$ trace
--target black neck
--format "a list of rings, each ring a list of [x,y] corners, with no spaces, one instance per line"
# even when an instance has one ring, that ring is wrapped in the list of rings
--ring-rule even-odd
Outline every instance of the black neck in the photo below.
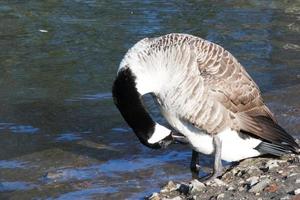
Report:
[[[128,124],[133,130],[141,142],[145,145],[151,148],[160,148],[160,144],[149,144],[147,141],[153,133],[155,128],[155,123],[152,119],[144,106],[140,95],[137,90],[135,81],[135,77],[129,68],[126,68],[119,71],[118,75],[113,85],[113,90],[112,90],[114,102],[120,111],[123,117]]]

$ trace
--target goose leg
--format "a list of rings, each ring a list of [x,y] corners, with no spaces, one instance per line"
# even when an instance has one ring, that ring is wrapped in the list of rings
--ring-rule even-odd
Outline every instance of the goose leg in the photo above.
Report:
[[[199,153],[194,150],[192,152],[192,156],[190,165],[190,169],[192,174],[192,178],[195,179],[197,179],[199,175]]]
[[[210,175],[203,177],[202,177],[198,180],[206,182],[213,180],[222,175],[223,168],[221,160],[221,156],[222,144],[221,140],[216,136],[213,136],[213,143],[215,151],[214,167],[213,171]]]

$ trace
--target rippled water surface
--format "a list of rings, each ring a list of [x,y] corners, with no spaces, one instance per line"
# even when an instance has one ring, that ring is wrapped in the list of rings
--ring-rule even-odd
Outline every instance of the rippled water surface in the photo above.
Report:
[[[156,36],[172,32],[182,32],[197,35],[220,44],[230,51],[238,58],[261,88],[267,103],[277,116],[280,122],[291,134],[298,135],[300,128],[300,1],[179,1],[125,0],[121,1],[71,0],[32,0],[28,1],[4,0],[0,2],[0,157],[0,199],[60,199],[138,199],[155,191],[170,179],[186,181],[191,178],[189,171],[190,150],[184,146],[173,146],[166,150],[150,150],[140,144],[135,136],[122,119],[111,98],[111,85],[120,61],[127,49],[139,39]],[[154,106],[150,103],[150,110],[157,120],[163,121]],[[202,165],[209,167],[211,162],[210,156],[202,160]]]

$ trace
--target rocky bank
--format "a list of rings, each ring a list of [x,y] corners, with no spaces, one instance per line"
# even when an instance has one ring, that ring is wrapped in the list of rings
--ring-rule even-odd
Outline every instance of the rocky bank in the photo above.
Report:
[[[300,200],[300,155],[291,154],[278,158],[263,157],[247,159],[242,161],[238,164],[225,172],[221,178],[211,182],[204,184],[196,180],[193,180],[188,183],[180,183],[175,181],[170,181],[157,193],[155,193],[145,198],[151,200],[182,200],[186,199],[191,200],[210,199],[223,200],[238,200],[242,199],[257,200],[265,200],[269,199],[280,200]]]

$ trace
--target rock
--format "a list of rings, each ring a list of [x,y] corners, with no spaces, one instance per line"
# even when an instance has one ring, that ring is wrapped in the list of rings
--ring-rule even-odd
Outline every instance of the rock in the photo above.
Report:
[[[234,190],[234,187],[230,186],[230,188],[229,186],[227,190],[230,191]]]
[[[251,187],[257,183],[258,183],[259,179],[259,177],[255,176],[253,176],[249,178],[245,181],[249,182],[249,186]]]
[[[282,200],[290,200],[292,198],[288,195],[286,196],[285,196],[279,199]]]
[[[299,188],[295,190],[294,191],[295,196],[296,195],[300,194],[300,188]]]
[[[300,200],[300,194],[299,194],[295,196],[294,196],[292,200]]]
[[[245,190],[244,187],[240,186],[238,189],[238,191],[244,191]]]
[[[164,198],[161,200],[181,200],[183,199],[179,196],[177,196],[173,198]]]
[[[291,173],[291,174],[287,176],[289,177],[298,176],[300,174],[298,173]]]
[[[266,169],[267,167],[269,171],[270,170],[274,168],[279,167],[278,162],[277,160],[269,160],[265,165]]]
[[[222,199],[226,196],[224,195],[226,194],[222,193],[217,196],[217,200],[220,199]]]
[[[173,198],[173,200],[182,200],[186,199],[195,200],[207,199],[218,200],[224,200],[229,199],[233,200],[250,199],[264,200],[265,199],[296,200],[300,200],[300,169],[299,164],[292,161],[298,156],[296,155],[286,154],[279,159],[281,160],[276,160],[268,158],[252,158],[242,161],[226,172],[221,178],[204,184],[196,180],[191,181],[189,184],[178,184],[177,188],[173,182],[169,182],[162,190],[158,196],[154,195],[151,200],[169,200]],[[51,174],[48,176],[56,178],[56,173],[54,176]]]
[[[172,192],[170,191],[175,191],[177,188],[176,184],[172,181],[169,181],[166,186],[163,187],[160,192],[163,193]]]
[[[264,189],[264,191],[269,192],[276,192],[278,189],[278,185],[274,183],[272,184],[271,184]]]
[[[261,181],[254,185],[249,191],[250,192],[257,193],[263,191],[263,190],[270,182],[270,180],[269,179],[265,179]]]
[[[152,200],[160,200],[159,194],[155,192],[147,199]]]
[[[227,186],[227,184],[223,181],[217,178],[212,181],[215,183],[212,183],[212,186]]]
[[[181,193],[187,195],[188,194],[190,189],[188,185],[183,184],[179,184],[181,185],[177,186],[178,189],[177,190]]]
[[[191,181],[189,186],[190,190],[190,193],[193,194],[194,194],[203,190],[203,188],[207,187],[204,185],[206,184],[204,184],[196,179],[195,179]]]

